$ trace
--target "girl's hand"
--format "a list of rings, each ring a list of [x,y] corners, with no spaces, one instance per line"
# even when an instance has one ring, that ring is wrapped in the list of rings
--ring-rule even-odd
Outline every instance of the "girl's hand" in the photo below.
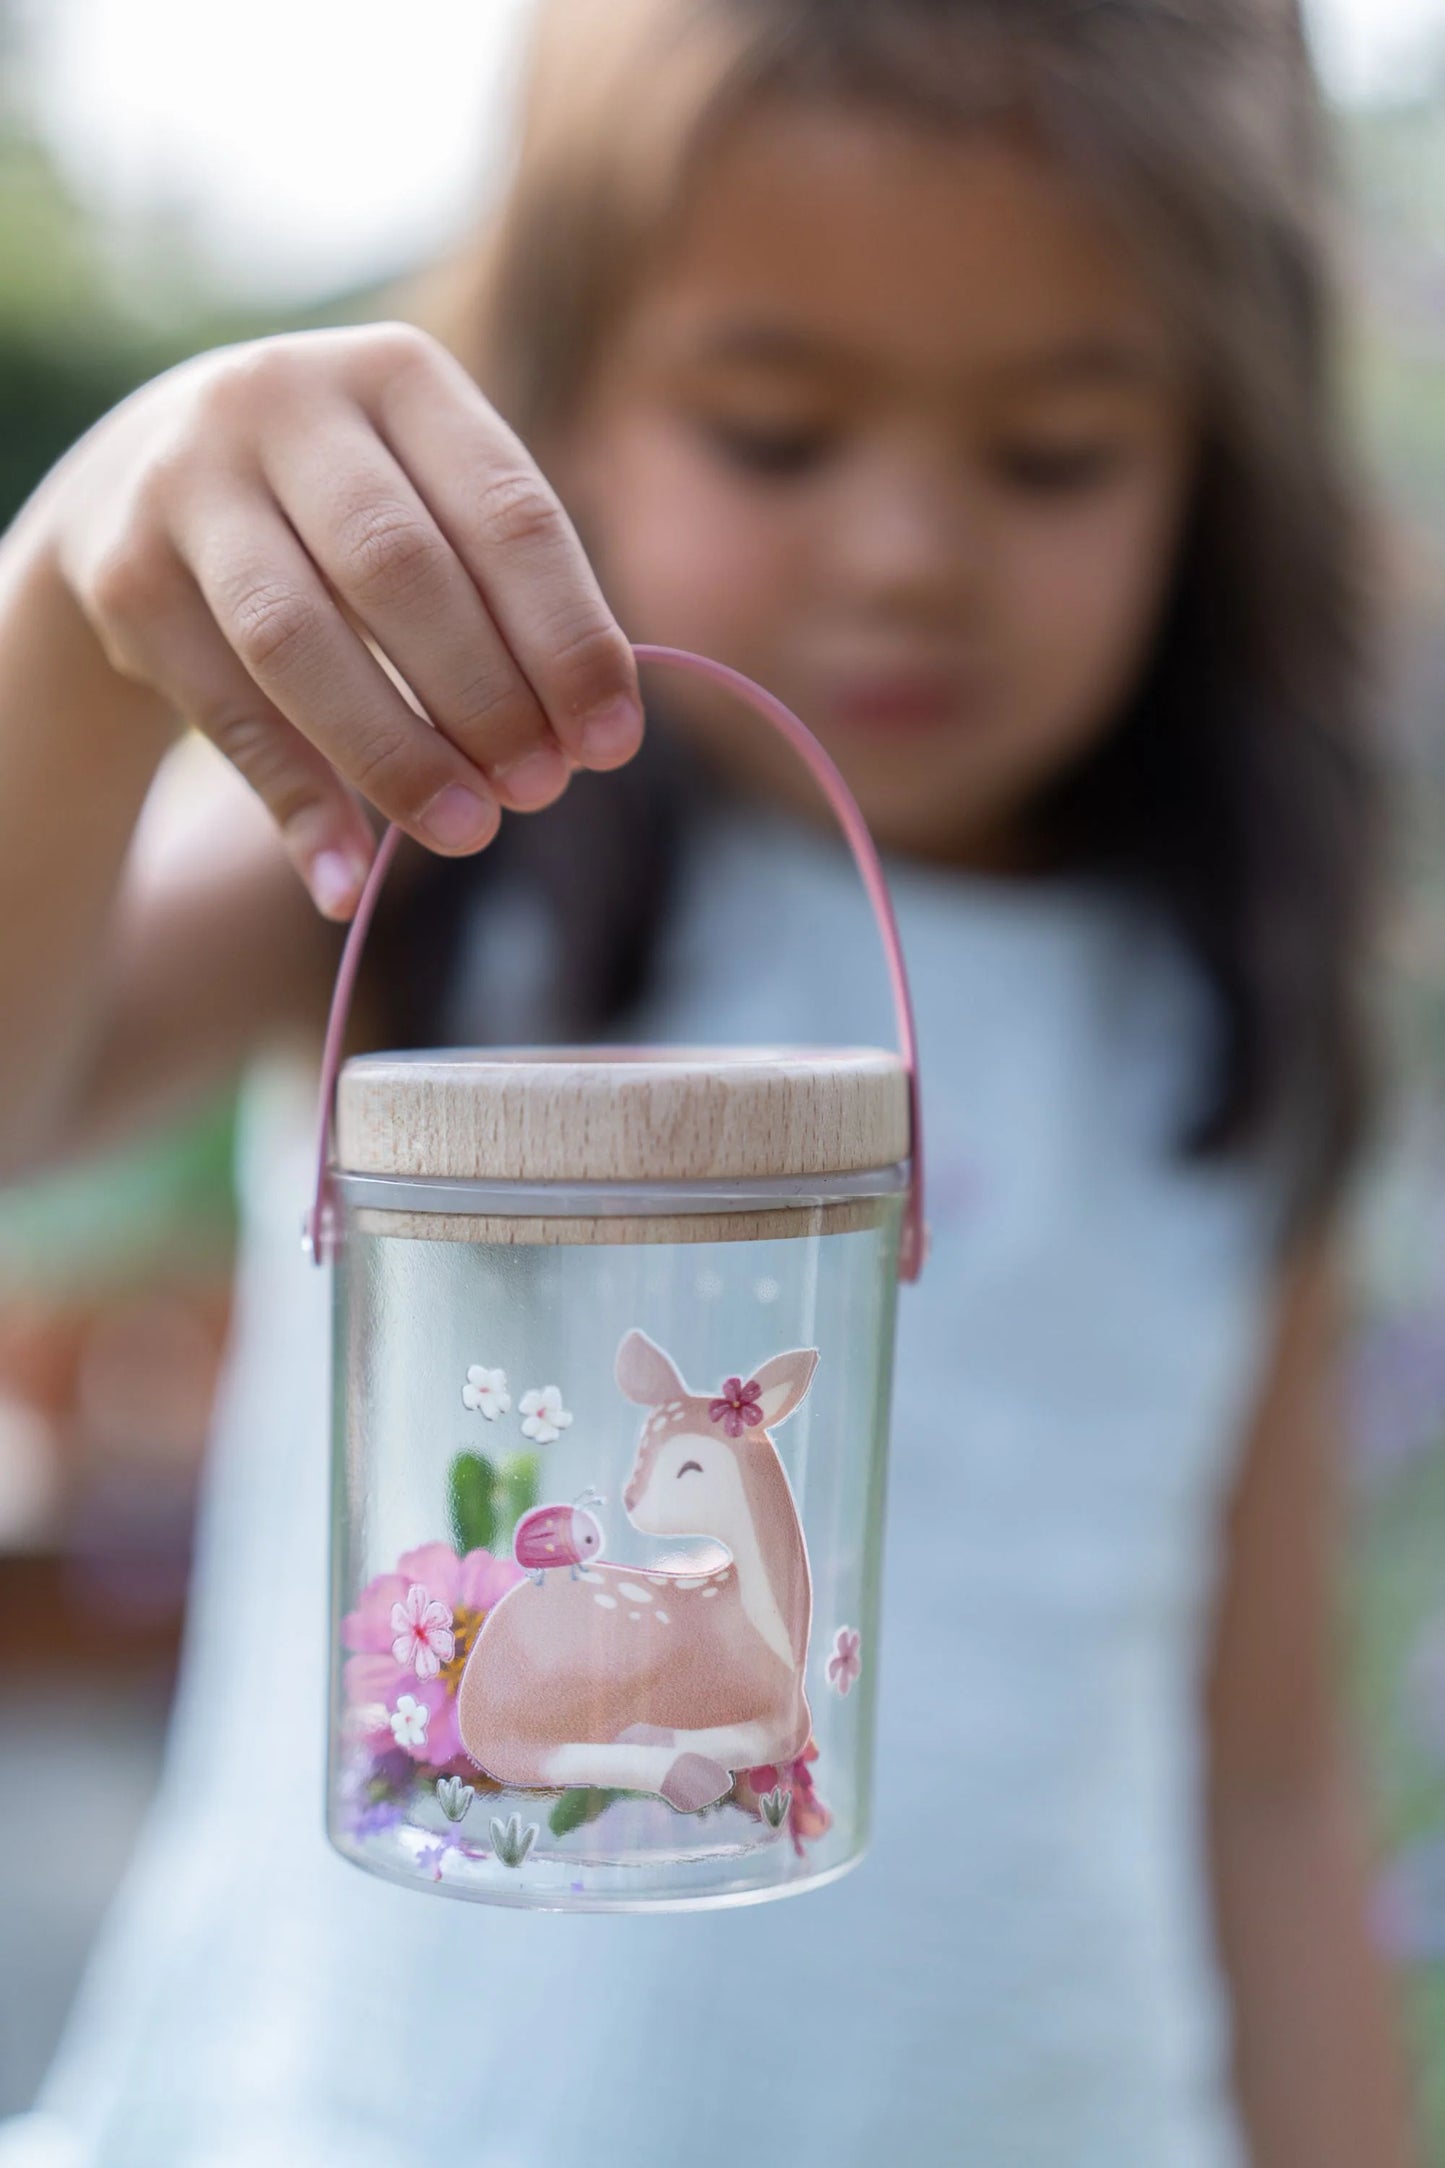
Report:
[[[615,767],[638,749],[643,724],[634,663],[563,510],[528,455],[454,358],[421,331],[393,324],[275,337],[197,357],[139,390],[82,439],[51,478],[54,560],[118,673],[147,685],[217,745],[265,801],[318,907],[332,918],[350,916],[372,855],[374,838],[352,788],[421,842],[448,855],[476,851],[495,835],[502,807],[534,810],[559,796],[574,766]],[[375,658],[363,635],[373,640],[426,712],[423,720]]]

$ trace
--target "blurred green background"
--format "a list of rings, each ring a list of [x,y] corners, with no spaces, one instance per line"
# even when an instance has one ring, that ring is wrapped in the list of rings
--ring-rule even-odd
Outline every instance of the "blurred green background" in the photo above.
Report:
[[[1410,82],[1339,108],[1339,158],[1349,212],[1345,242],[1357,298],[1348,366],[1363,442],[1390,513],[1396,623],[1386,717],[1397,778],[1395,885],[1379,1010],[1390,1057],[1386,1113],[1358,1216],[1359,1333],[1351,1368],[1354,1542],[1341,1631],[1367,1744],[1384,1854],[1379,1929],[1408,1967],[1418,2058],[1438,2160],[1445,2163],[1445,1093],[1445,286],[1445,22]],[[181,1608],[192,1489],[226,1320],[232,1108],[224,1098],[187,1126],[107,1164],[0,1197],[0,1729],[11,1762],[39,1721],[25,1627],[36,1593],[102,1547],[133,1633],[110,1633],[114,1689],[140,1717],[125,1730],[134,1764],[115,1851],[36,1921],[52,1951],[48,1978],[0,1988],[0,2113],[28,2101],[153,1768]],[[157,215],[118,252],[114,225],[70,179],[41,123],[29,16],[0,0],[0,523],[92,419],[157,370],[199,347],[284,326],[366,317],[405,262],[386,262],[299,302],[217,274],[189,219]],[[64,1720],[64,1670],[43,1695],[50,1720]],[[24,1840],[0,1804],[0,1859]]]

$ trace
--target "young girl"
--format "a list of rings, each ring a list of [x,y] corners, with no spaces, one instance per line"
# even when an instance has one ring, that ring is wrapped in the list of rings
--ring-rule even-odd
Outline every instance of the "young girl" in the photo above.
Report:
[[[17,1168],[148,1120],[268,1047],[249,1105],[237,1335],[212,1466],[187,1664],[161,1799],[38,2112],[13,2129],[5,2161],[105,2168],[349,2168],[904,2162],[1071,2168],[1399,2168],[1410,2152],[1329,1655],[1336,1200],[1358,1121],[1356,976],[1370,796],[1359,721],[1358,520],[1334,435],[1320,251],[1319,125],[1297,22],[1278,0],[554,0],[543,17],[514,186],[485,244],[430,298],[452,346],[397,324],[276,339],[198,358],[137,393],[76,446],[19,517],[0,559],[0,1135]],[[851,1041],[889,1029],[861,897],[790,758],[744,717],[673,683],[647,737],[627,638],[687,645],[742,667],[797,708],[836,754],[889,853],[920,1011],[934,1177],[932,1265],[904,1302],[897,1373],[876,1839],[858,1874],[802,1902],[705,1916],[546,1918],[416,1902],[331,1857],[319,1830],[325,1551],[325,1291],[299,1253],[316,1025],[374,841],[363,799],[421,844],[378,925],[368,1004],[379,1043],[580,1034]],[[214,826],[133,831],[180,716],[211,737],[275,822],[226,794]]]

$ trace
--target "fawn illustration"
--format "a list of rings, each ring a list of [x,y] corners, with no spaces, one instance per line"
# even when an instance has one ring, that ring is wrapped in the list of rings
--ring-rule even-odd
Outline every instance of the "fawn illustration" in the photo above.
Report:
[[[488,1614],[468,1659],[457,1704],[461,1738],[470,1758],[501,1784],[534,1788],[593,1786],[657,1793],[679,1812],[695,1812],[725,1795],[737,1770],[793,1760],[805,1747],[812,1727],[804,1683],[813,1602],[807,1552],[791,1487],[770,1434],[805,1398],[818,1360],[815,1349],[773,1356],[746,1384],[730,1378],[721,1396],[691,1392],[668,1356],[640,1331],[632,1331],[619,1348],[615,1376],[624,1395],[649,1410],[622,1499],[630,1521],[642,1533],[716,1538],[730,1553],[727,1563],[707,1572],[630,1567],[593,1559],[572,1579],[558,1575],[514,1585]]]

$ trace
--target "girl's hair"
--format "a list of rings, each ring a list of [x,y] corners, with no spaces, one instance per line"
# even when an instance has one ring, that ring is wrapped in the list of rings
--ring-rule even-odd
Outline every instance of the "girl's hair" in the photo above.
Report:
[[[733,117],[762,99],[829,101],[947,130],[1008,121],[1069,167],[1185,332],[1194,355],[1203,433],[1194,504],[1162,623],[1136,693],[1104,745],[1055,786],[1043,810],[1059,862],[1100,871],[1147,894],[1172,919],[1218,998],[1218,1055],[1184,1144],[1199,1157],[1284,1144],[1297,1223],[1329,1202],[1357,1137],[1364,1094],[1359,982],[1375,821],[1366,711],[1364,524],[1336,418],[1323,123],[1294,0],[545,0],[537,34],[513,182],[489,230],[421,289],[416,310],[460,355],[544,464],[692,172]],[[580,779],[549,816],[509,825],[496,863],[534,858],[587,960],[559,1029],[591,1029],[644,982],[677,827],[660,809],[672,784],[643,759],[633,779],[601,778],[610,812]],[[414,881],[408,915],[431,916],[447,874],[434,863]]]

